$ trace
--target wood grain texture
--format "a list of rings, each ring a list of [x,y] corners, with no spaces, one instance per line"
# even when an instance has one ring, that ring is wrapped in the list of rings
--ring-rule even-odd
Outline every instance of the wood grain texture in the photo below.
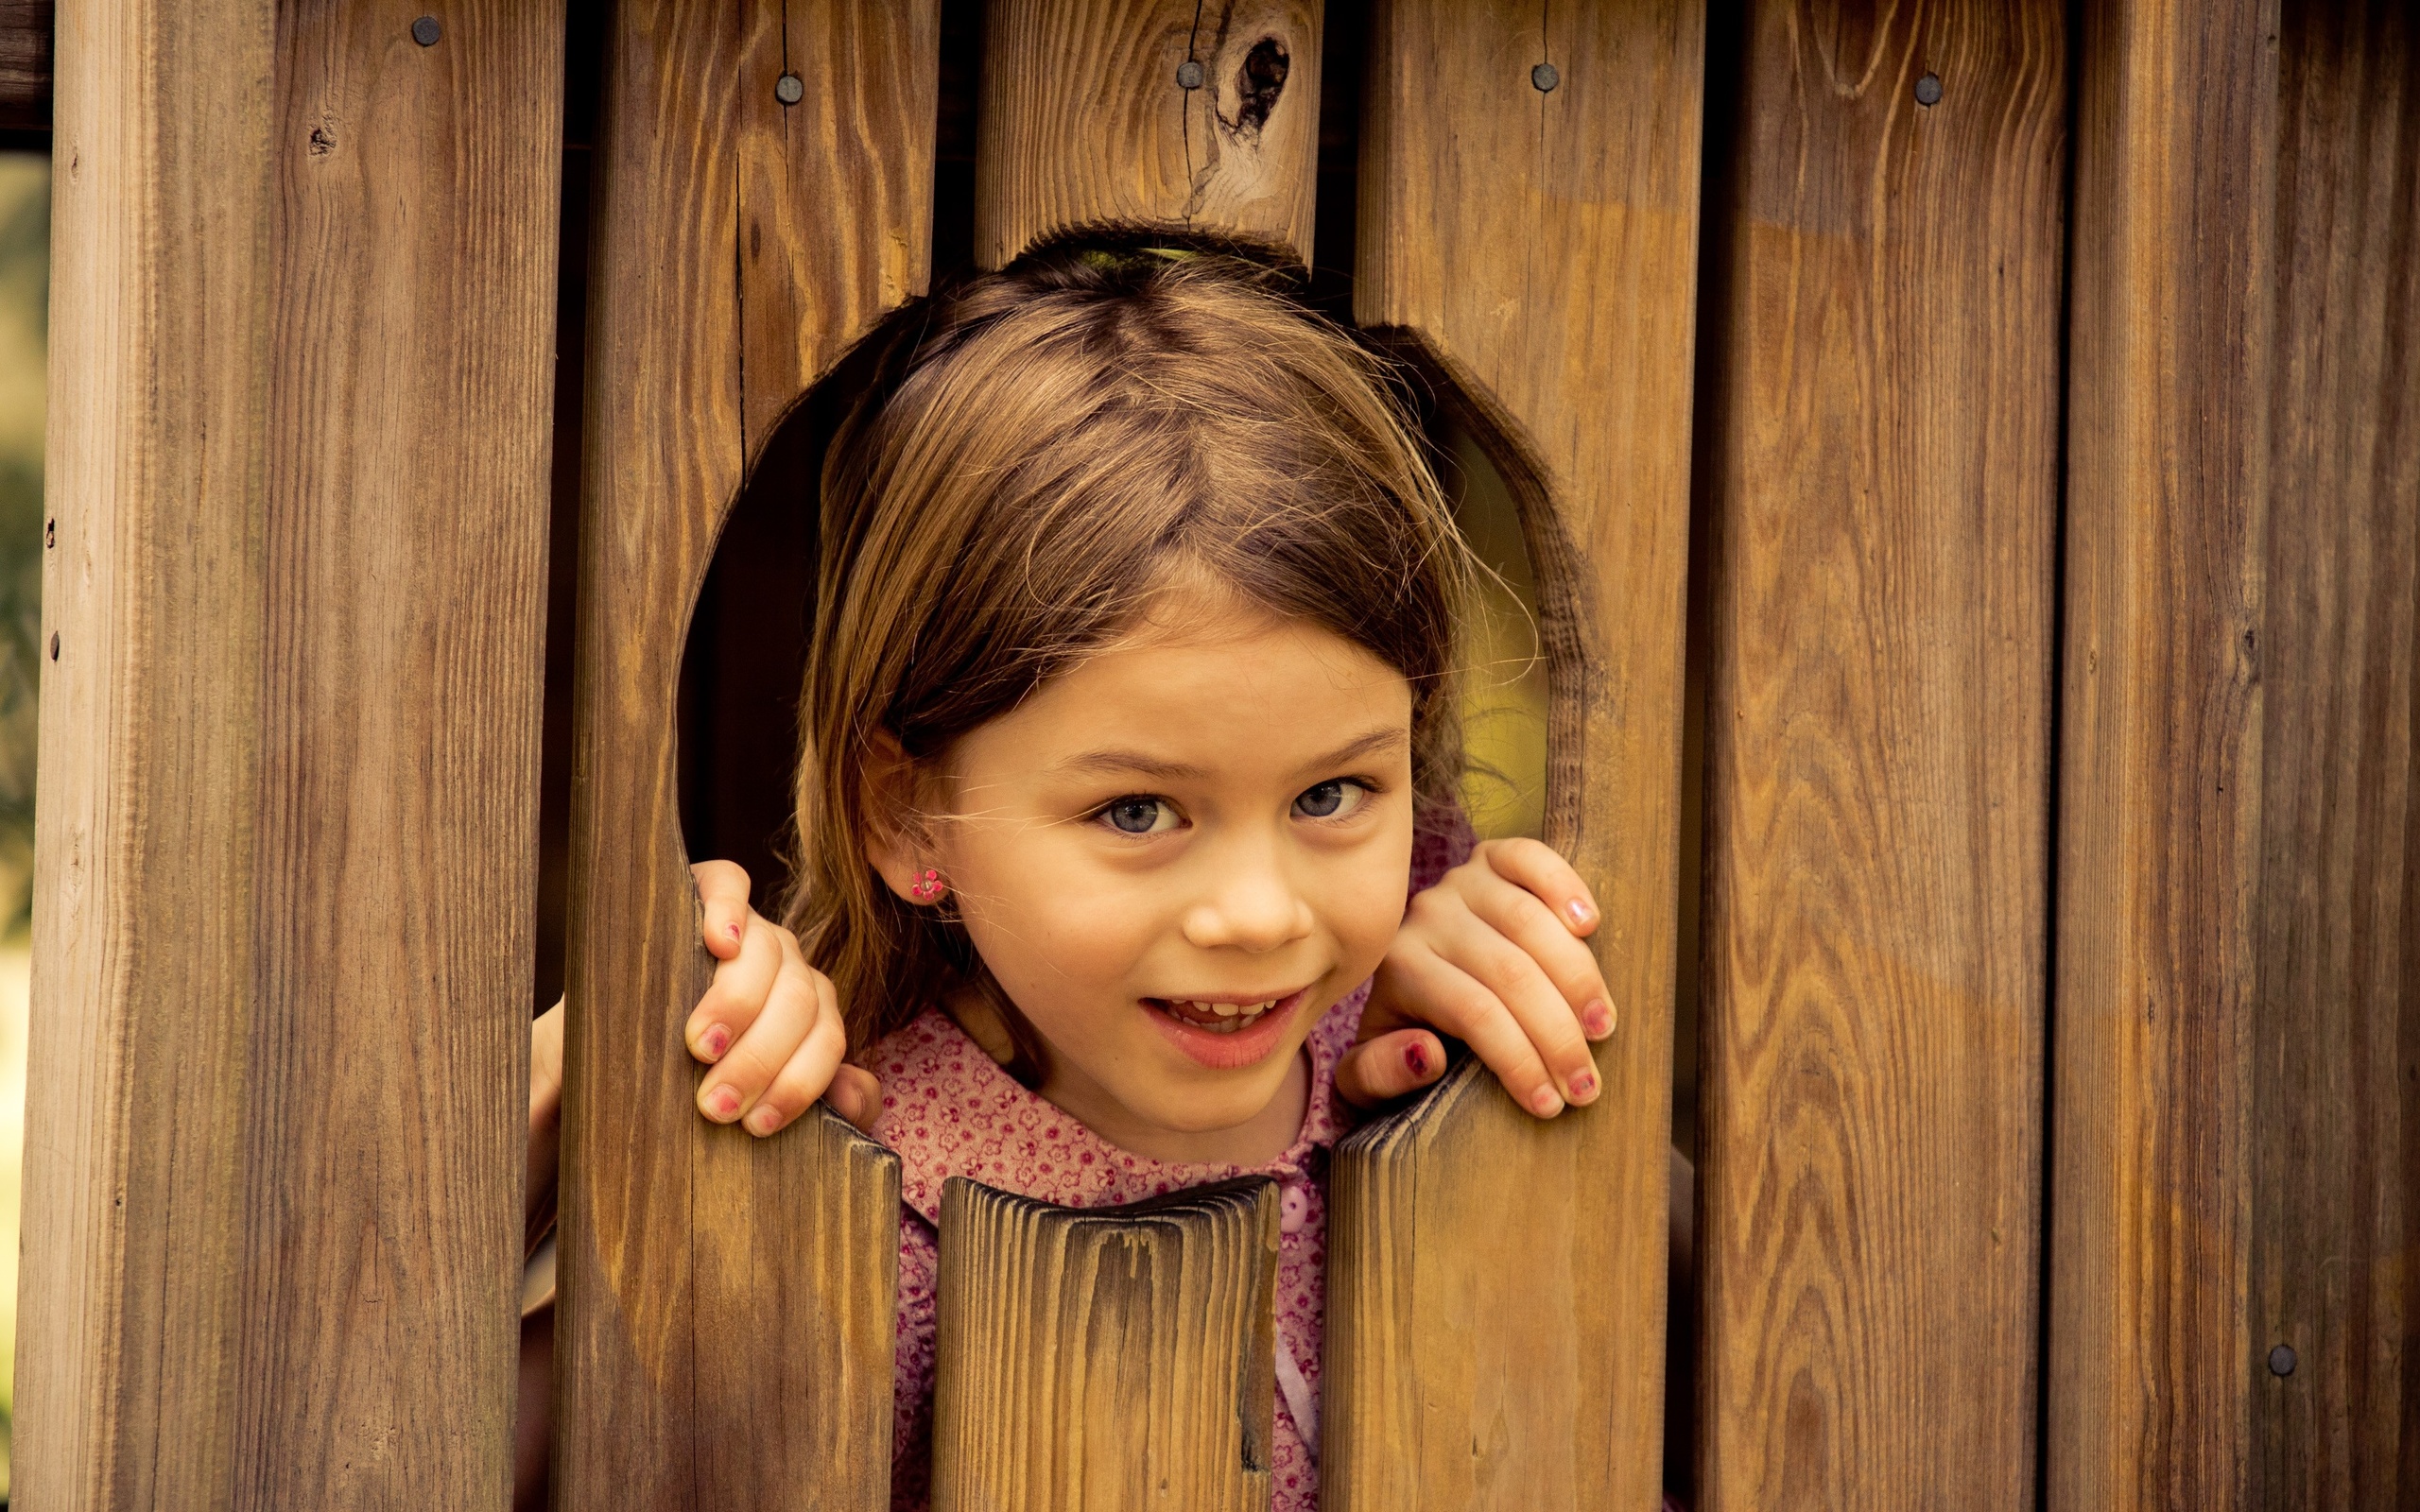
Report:
[[[22,1505],[74,1509],[227,1505],[236,1405],[244,1157],[253,1000],[251,820],[258,789],[263,516],[272,205],[271,6],[71,0],[60,18],[45,493],[55,541],[45,552],[42,614],[59,651],[43,668],[11,1489]],[[142,89],[128,109],[126,80],[190,77],[188,92]]]
[[[37,1150],[28,1203],[17,1493],[29,1504],[70,1506],[501,1505],[508,1498],[536,804],[562,12],[499,2],[453,8],[443,47],[414,46],[405,6],[70,6],[62,21],[53,472],[60,541],[46,566],[46,610],[60,637],[43,803],[34,1120],[62,1147]]]
[[[1712,526],[1706,727],[1698,1504],[1711,1512],[1779,1506],[2031,1508],[2034,1461],[2066,129],[2066,7],[2055,0],[1957,0],[1894,9],[1823,0],[1749,5],[1720,202],[1706,208],[1720,252],[1707,287],[1706,491]],[[1927,74],[1943,91],[1929,108],[1914,93]]]
[[[0,0],[0,127],[45,129],[51,125],[55,0]]]
[[[1265,244],[1305,266],[1311,257],[1317,170],[1322,0],[991,0],[987,9],[976,188],[975,254],[979,266],[996,269],[1042,239],[1087,226],[1164,230]],[[1178,74],[1190,60],[1202,69],[1200,87],[1184,89]]]
[[[706,1504],[880,1510],[888,1505],[898,1176],[896,1160],[821,1109],[768,1143],[702,1121],[681,1025],[710,978],[676,816],[675,688],[689,615],[721,524],[746,472],[794,399],[926,278],[938,37],[935,3],[631,0],[611,20],[596,190],[578,682],[555,1486],[562,1504],[674,1509]],[[800,105],[782,107],[774,88],[786,67],[806,82]]]
[[[1276,1184],[1265,1178],[1219,1183],[1121,1208],[1063,1209],[953,1177],[944,1186],[940,1228],[933,1512],[1123,1512],[1145,1507],[1199,1512],[1258,1512],[1270,1504],[1279,1205]]]
[[[1622,1022],[1597,1055],[1606,1091],[1599,1104],[1539,1126],[1490,1080],[1466,1071],[1396,1124],[1355,1137],[1337,1155],[1322,1454],[1322,1504],[1341,1512],[1437,1508],[1651,1508],[1659,1493],[1677,807],[1704,22],[1695,1],[1579,7],[1386,0],[1371,15],[1356,317],[1442,374],[1521,502],[1550,668],[1547,839],[1574,861],[1605,912],[1594,943]],[[1551,94],[1530,82],[1540,61],[1560,71]]]
[[[2253,1505],[2280,1512],[2420,1504],[2420,14],[2392,0],[2284,9],[2280,38],[2280,119],[2264,628],[2259,641],[2265,692],[2255,1089],[2258,1150],[2252,1257]],[[2257,1364],[2279,1344],[2297,1352],[2293,1372],[2280,1378]]]
[[[2253,1356],[2247,1325],[2248,1143],[2262,721],[2261,627],[2278,7],[2264,0],[2126,0],[2084,11],[2078,58],[2070,279],[2067,498],[2056,923],[2045,1504],[2053,1512],[2245,1505]]]

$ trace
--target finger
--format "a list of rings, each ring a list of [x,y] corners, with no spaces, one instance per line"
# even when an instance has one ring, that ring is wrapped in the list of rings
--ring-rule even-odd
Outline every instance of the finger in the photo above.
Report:
[[[766,995],[762,1010],[702,1080],[697,1101],[700,1110],[717,1123],[735,1121],[757,1100],[814,1031],[822,1015],[818,987],[822,977],[807,968],[792,948]]]
[[[1351,1048],[1340,1058],[1334,1076],[1338,1094],[1356,1107],[1372,1108],[1403,1096],[1434,1083],[1446,1067],[1443,1046],[1435,1035],[1422,1029],[1404,1029],[1376,1036]]]
[[[1461,969],[1432,951],[1422,948],[1390,960],[1398,996],[1438,1028],[1465,1041],[1495,1074],[1517,1103],[1541,1117],[1553,1117],[1567,1102],[1526,1030],[1495,993]]]
[[[873,1073],[862,1067],[844,1063],[838,1069],[824,1095],[826,1102],[842,1117],[861,1130],[871,1133],[882,1110],[880,1082]]]
[[[564,1007],[562,1000],[531,1022],[529,1124],[533,1132],[554,1121],[560,1110],[562,1083]]]
[[[795,956],[795,943],[785,930],[751,914],[738,955],[717,966],[712,981],[684,1025],[684,1037],[694,1057],[711,1064],[720,1059],[755,1022],[786,963],[785,948]]]
[[[743,1127],[760,1139],[789,1124],[831,1086],[846,1049],[844,1032],[831,997],[828,982],[818,976],[817,1015],[805,1037],[742,1117]]]
[[[1571,935],[1583,937],[1593,933],[1602,918],[1592,893],[1566,860],[1551,848],[1534,839],[1518,838],[1485,843],[1480,849],[1491,871],[1538,897]]]
[[[701,935],[706,950],[726,962],[739,954],[752,910],[750,906],[751,879],[743,868],[730,861],[713,860],[695,864],[691,868],[701,903]]]
[[[1463,902],[1476,917],[1527,954],[1576,1017],[1586,1039],[1599,1041],[1612,1034],[1617,1018],[1595,954],[1550,910],[1547,902],[1527,888],[1493,876],[1459,889]]]
[[[1440,916],[1430,926],[1428,941],[1431,951],[1477,981],[1505,1007],[1547,1068],[1563,1101],[1583,1106],[1597,1097],[1601,1086],[1578,1015],[1530,953],[1476,914],[1466,909]]]

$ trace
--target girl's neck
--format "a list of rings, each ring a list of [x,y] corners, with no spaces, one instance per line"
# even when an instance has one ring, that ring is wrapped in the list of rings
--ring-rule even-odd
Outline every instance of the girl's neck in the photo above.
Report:
[[[1137,1118],[1101,1090],[1071,1074],[1063,1058],[1047,1056],[1037,1093],[1075,1118],[1106,1142],[1130,1153],[1167,1162],[1259,1166],[1275,1160],[1298,1139],[1307,1114],[1312,1079],[1307,1048],[1298,1051],[1279,1091],[1262,1110],[1242,1124],[1208,1130],[1176,1129]],[[993,1005],[976,991],[953,992],[943,1005],[950,1016],[994,1061],[1005,1066],[1015,1058],[1016,1043]]]

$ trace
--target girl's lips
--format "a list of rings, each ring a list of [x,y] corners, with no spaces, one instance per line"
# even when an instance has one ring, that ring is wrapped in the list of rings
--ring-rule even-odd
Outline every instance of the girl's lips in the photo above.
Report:
[[[1216,1070],[1239,1070],[1264,1061],[1281,1042],[1286,1029],[1308,997],[1310,988],[1306,987],[1276,1001],[1253,1022],[1240,1029],[1225,1032],[1198,1027],[1162,1005],[1163,1000],[1145,999],[1142,1004],[1150,1019],[1181,1051],[1203,1066]]]

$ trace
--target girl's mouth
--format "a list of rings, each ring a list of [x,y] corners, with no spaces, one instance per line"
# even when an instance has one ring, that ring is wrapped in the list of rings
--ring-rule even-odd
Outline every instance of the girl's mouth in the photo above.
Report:
[[[1141,1000],[1163,1031],[1192,1058],[1214,1069],[1237,1069],[1258,1063],[1276,1046],[1288,1023],[1311,990],[1306,987],[1283,995],[1253,1001],[1150,998]]]

